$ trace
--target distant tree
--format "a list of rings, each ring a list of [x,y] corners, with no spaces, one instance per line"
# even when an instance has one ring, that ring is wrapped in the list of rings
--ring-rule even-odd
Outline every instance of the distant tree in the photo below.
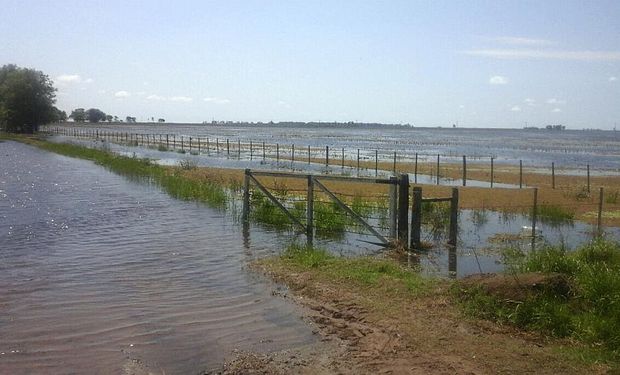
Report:
[[[161,118],[159,118],[158,121],[160,123],[164,123],[165,121],[165,119]]]
[[[86,114],[84,108],[76,108],[78,109],[74,109],[69,116],[69,118],[73,119],[76,122],[84,122],[86,119]]]
[[[106,119],[106,114],[102,111],[100,109],[94,108],[90,108],[85,112],[87,120],[92,123],[96,123],[98,122]]]
[[[106,120],[107,122],[111,122],[113,120],[113,116],[111,115],[106,115]]]
[[[136,117],[126,116],[126,122],[131,123],[135,123],[136,121]]]
[[[52,122],[53,121],[56,122],[64,122],[67,120],[67,116],[66,112],[54,107],[53,110],[54,113]]]
[[[55,98],[55,89],[49,77],[40,71],[24,68],[20,68],[15,65],[11,64],[0,67],[0,127],[9,132],[32,133],[38,130],[39,125],[54,121],[56,117]]]
[[[119,121],[118,116],[114,116],[114,122],[118,122]]]

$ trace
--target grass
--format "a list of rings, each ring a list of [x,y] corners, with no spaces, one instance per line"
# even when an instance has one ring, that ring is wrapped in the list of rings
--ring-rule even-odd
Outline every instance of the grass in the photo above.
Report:
[[[159,185],[167,192],[174,197],[185,200],[194,200],[206,203],[214,208],[225,208],[228,200],[228,196],[224,187],[219,183],[205,179],[200,180],[185,178],[180,172],[179,168],[168,168],[152,163],[150,159],[121,156],[105,150],[89,148],[77,145],[61,143],[54,143],[42,141],[35,138],[15,137],[16,140],[35,146],[48,151],[71,157],[89,160],[114,172],[125,176],[136,177]]]
[[[562,247],[547,247],[539,251],[525,255],[518,251],[513,250],[509,251],[510,264],[509,271],[515,274],[530,272],[555,273],[563,275],[568,280],[569,292],[564,294],[551,289],[538,290],[522,300],[502,300],[480,289],[458,290],[465,311],[476,316],[513,324],[520,328],[537,331],[550,336],[570,338],[586,345],[589,349],[586,357],[596,360],[620,359],[620,243],[598,240],[571,253],[566,252]]]
[[[544,223],[551,225],[562,225],[570,223],[576,218],[574,212],[567,209],[561,206],[549,204],[542,204],[537,209],[537,214],[539,219]]]
[[[429,290],[433,280],[425,278],[413,269],[407,268],[401,264],[391,259],[384,259],[373,257],[364,257],[348,258],[335,256],[323,249],[315,248],[297,244],[291,244],[282,254],[279,258],[269,260],[280,263],[287,268],[298,272],[309,271],[317,273],[319,277],[340,283],[344,282],[350,285],[365,288],[394,288],[412,295],[418,295]]]

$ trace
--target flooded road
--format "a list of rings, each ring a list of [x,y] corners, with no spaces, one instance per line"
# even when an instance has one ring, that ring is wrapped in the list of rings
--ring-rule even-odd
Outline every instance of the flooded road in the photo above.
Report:
[[[14,142],[1,142],[0,150],[3,161],[0,165],[0,374],[58,373],[122,373],[135,371],[135,366],[142,365],[156,373],[195,373],[217,367],[233,349],[258,350],[280,349],[313,342],[312,334],[291,305],[271,295],[267,282],[243,269],[248,261],[272,250],[273,245],[258,240],[256,246],[245,247],[239,227],[223,213],[198,204],[175,200],[151,185],[131,182],[87,161],[63,157]]]

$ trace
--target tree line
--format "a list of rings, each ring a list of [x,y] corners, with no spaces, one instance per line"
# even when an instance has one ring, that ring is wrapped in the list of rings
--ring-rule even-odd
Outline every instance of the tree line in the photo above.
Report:
[[[102,121],[113,122],[124,122],[116,116],[109,115],[97,108],[91,108],[87,110],[80,108],[73,110],[69,116],[55,106],[57,89],[53,85],[53,81],[44,73],[35,69],[21,68],[13,64],[9,64],[0,67],[0,130],[16,133],[33,133],[37,131],[40,125],[56,122],[63,122],[69,119],[81,123],[85,122],[96,123]],[[123,121],[129,123],[136,123],[136,117],[128,116]],[[158,122],[162,123],[166,120],[159,117]],[[152,116],[151,121],[156,122]]]

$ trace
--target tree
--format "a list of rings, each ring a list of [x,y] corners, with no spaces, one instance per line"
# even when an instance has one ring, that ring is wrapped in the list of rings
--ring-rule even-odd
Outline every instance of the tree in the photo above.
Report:
[[[67,116],[66,112],[54,107],[53,110],[54,113],[52,122],[53,121],[56,122],[64,122],[67,120]]]
[[[126,122],[130,123],[134,123],[136,122],[136,118],[135,117],[127,116],[126,117]]]
[[[38,130],[39,125],[53,121],[56,115],[55,100],[55,89],[52,82],[47,75],[34,69],[20,68],[15,65],[11,64],[0,67],[0,127],[9,132],[26,133],[32,133]]]
[[[70,118],[74,120],[76,122],[84,122],[86,118],[86,114],[84,108],[78,108],[74,110],[73,110],[69,117]]]
[[[106,119],[106,114],[102,111],[96,108],[91,108],[86,111],[86,117],[88,121],[92,123],[96,123],[98,122]]]
[[[110,123],[111,121],[112,123],[113,117],[112,115],[106,115],[106,121]]]
[[[159,118],[158,121],[160,123],[164,123],[165,121],[165,119],[161,118]]]

